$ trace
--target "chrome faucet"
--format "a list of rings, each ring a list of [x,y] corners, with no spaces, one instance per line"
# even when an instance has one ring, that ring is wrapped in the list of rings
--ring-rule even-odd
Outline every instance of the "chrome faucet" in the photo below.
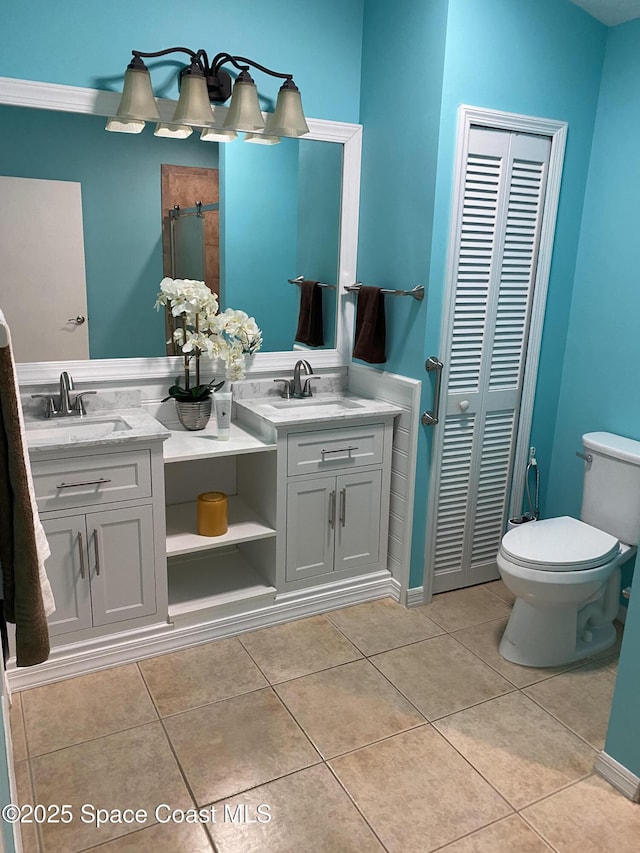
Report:
[[[73,389],[74,384],[72,379],[67,371],[63,371],[60,376],[59,383],[59,397],[58,414],[61,416],[72,416],[72,411],[71,402],[69,393]]]
[[[307,360],[301,359],[296,362],[294,369],[292,391],[293,398],[300,398],[308,396],[311,396],[311,390],[307,380],[305,383],[304,388],[301,384],[301,373],[304,368],[304,374],[308,376],[314,373],[311,366]]]
[[[73,403],[71,400],[71,393],[74,389],[74,384],[71,376],[67,371],[63,371],[60,376],[59,383],[59,396],[57,402],[54,395],[44,394],[33,394],[31,398],[41,398],[46,399],[44,415],[45,419],[62,417],[81,416],[87,414],[83,402],[83,397],[87,395],[96,394],[96,391],[85,391],[76,393]]]
[[[313,370],[310,364],[307,360],[301,359],[295,365],[294,370],[293,379],[275,379],[272,381],[283,384],[281,395],[284,399],[288,399],[292,397],[300,399],[312,396],[312,389],[311,382],[321,377],[313,375]],[[302,375],[307,377],[303,384]]]

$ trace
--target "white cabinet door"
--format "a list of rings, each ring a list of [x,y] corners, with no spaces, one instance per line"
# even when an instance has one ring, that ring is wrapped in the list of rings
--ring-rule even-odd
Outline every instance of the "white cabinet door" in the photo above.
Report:
[[[334,532],[336,512],[336,477],[326,477],[300,482],[289,482],[287,489],[287,523],[286,578],[288,582],[304,578],[327,574],[334,570]]]
[[[337,518],[336,522],[335,571],[354,569],[378,562],[380,550],[380,526],[382,473],[379,469],[364,473],[354,472],[336,477]]]
[[[79,515],[70,517],[44,520],[43,524],[51,550],[51,554],[46,563],[46,569],[56,603],[56,610],[48,618],[49,632],[51,636],[92,627],[92,620],[90,586],[87,561],[85,515]]]
[[[93,620],[95,626],[115,623],[126,620],[152,615],[156,612],[155,579],[152,508],[148,506],[138,506],[123,509],[103,510],[87,515],[87,525]]]

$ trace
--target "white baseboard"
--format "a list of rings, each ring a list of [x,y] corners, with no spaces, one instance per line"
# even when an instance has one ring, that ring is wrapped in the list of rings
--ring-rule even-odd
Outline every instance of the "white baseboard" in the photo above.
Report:
[[[424,604],[424,587],[417,587],[408,589],[406,595],[406,607],[413,607],[418,606]]]
[[[594,771],[608,782],[625,796],[634,802],[640,802],[640,778],[603,751],[598,756],[594,765]]]
[[[201,624],[175,628],[165,624],[127,635],[112,635],[90,648],[80,643],[54,650],[49,661],[34,667],[14,668],[7,671],[8,680],[12,690],[19,691],[143,659],[293,620],[389,596],[398,601],[400,596],[399,585],[385,570],[341,585],[333,585],[329,588],[318,587],[288,594],[268,605],[247,613],[227,615]]]

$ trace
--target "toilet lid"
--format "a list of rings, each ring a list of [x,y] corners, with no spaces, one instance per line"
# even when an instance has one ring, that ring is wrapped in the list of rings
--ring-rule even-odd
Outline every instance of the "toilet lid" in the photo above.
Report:
[[[609,534],[571,517],[564,516],[521,524],[510,531],[503,537],[501,548],[503,556],[519,565],[549,571],[565,571],[589,569],[610,562],[619,552],[619,541]]]

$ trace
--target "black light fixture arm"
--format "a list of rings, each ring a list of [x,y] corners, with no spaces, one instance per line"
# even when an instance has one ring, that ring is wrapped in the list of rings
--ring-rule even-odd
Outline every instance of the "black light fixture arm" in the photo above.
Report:
[[[232,88],[232,78],[223,68],[223,64],[230,63],[251,81],[248,71],[250,67],[255,68],[273,77],[284,79],[284,87],[297,89],[293,80],[293,75],[278,72],[245,57],[235,56],[225,52],[218,53],[210,64],[206,51],[202,49],[195,51],[185,47],[174,47],[152,52],[132,51],[133,57],[129,68],[147,69],[142,58],[155,58],[178,52],[187,54],[192,62],[180,72],[180,77],[190,73],[202,73],[206,80],[211,102],[224,103],[230,97]]]
[[[248,70],[249,67],[255,68],[271,76],[286,80],[292,80],[294,75],[277,72],[252,60],[245,57],[231,55],[227,53],[220,53],[215,56],[211,66],[212,73],[216,74],[225,63],[229,62],[235,66],[239,71]]]

